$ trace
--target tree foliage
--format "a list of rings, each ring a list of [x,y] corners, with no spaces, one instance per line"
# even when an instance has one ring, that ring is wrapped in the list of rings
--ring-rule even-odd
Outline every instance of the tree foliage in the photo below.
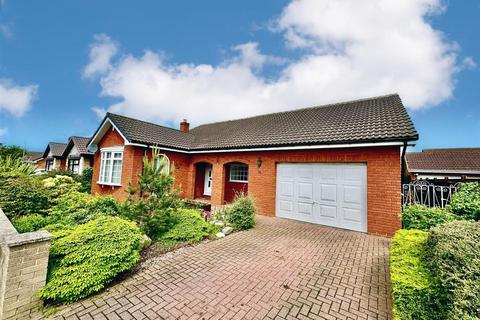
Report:
[[[176,192],[172,189],[174,180],[170,172],[168,172],[168,163],[159,153],[156,149],[153,149],[151,160],[145,155],[143,159],[143,168],[142,173],[138,178],[138,187],[129,186],[129,196],[123,207],[123,214],[129,218],[137,222],[146,234],[152,238],[158,238],[175,224],[176,220],[174,214],[181,205]]]

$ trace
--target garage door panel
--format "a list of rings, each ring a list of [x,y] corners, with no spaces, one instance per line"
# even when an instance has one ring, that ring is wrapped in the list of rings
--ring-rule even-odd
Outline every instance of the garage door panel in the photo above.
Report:
[[[337,186],[334,184],[320,184],[320,194],[319,201],[325,201],[336,202],[337,200]]]
[[[320,210],[320,217],[323,219],[327,218],[328,219],[337,219],[337,208],[336,206],[320,205],[319,204]]]
[[[279,166],[277,170],[277,175],[282,178],[294,178],[294,174],[295,170],[293,166],[285,165],[281,166]]]
[[[354,164],[333,164],[315,163],[313,164],[278,164],[277,169],[277,216],[308,222],[366,232],[367,228],[366,175],[366,166]]]
[[[293,181],[283,181],[279,183],[279,196],[293,197],[294,195],[294,185]]]
[[[294,209],[293,202],[293,201],[280,200],[279,203],[279,209],[284,212],[293,212],[293,207]]]
[[[347,208],[343,208],[343,219],[347,221],[354,222],[361,222],[362,216],[361,212],[359,209]]]
[[[343,180],[351,182],[354,181],[358,182],[362,182],[363,180],[363,172],[362,167],[357,167],[359,168],[352,167],[354,168],[344,168],[343,171]]]
[[[298,202],[298,213],[303,214],[301,215],[306,215],[313,216],[313,208],[312,203],[302,202]]]
[[[313,167],[309,165],[305,165],[298,167],[296,170],[296,178],[301,179],[313,180]]]
[[[311,203],[313,199],[313,185],[314,184],[310,183],[299,182],[297,186],[298,190],[298,198],[303,201],[306,200],[310,200]]]
[[[329,168],[329,167],[318,168],[319,174],[319,178],[322,180],[336,180],[337,178],[337,169],[333,167]]]
[[[362,190],[360,186],[343,186],[343,202],[346,203],[352,204],[356,204],[360,205],[362,200]]]

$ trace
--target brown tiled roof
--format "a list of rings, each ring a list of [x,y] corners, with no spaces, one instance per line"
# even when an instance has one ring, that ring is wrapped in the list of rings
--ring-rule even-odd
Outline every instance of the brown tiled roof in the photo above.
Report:
[[[367,143],[372,142],[411,141],[418,139],[418,134],[398,95],[394,94],[384,96],[282,112],[235,120],[207,124],[191,129],[189,133],[110,113],[106,114],[130,142],[177,148],[185,150],[206,150],[290,146]]]
[[[45,159],[48,155],[50,149],[53,157],[62,157],[66,147],[67,147],[67,144],[63,143],[50,142],[47,147],[43,155],[43,156]]]
[[[130,142],[176,148],[187,150],[192,144],[194,137],[192,134],[182,132],[178,130],[147,122],[111,113],[107,113],[107,116]]]
[[[25,155],[24,160],[27,161],[35,161],[41,159],[43,155],[43,153],[41,152],[28,151]]]
[[[426,149],[421,152],[412,152],[406,154],[406,159],[409,172],[436,172],[440,171],[445,172],[480,172],[480,148],[453,148],[451,149]]]
[[[88,142],[89,142],[91,138],[89,137],[71,136],[73,137],[70,137],[68,145],[66,149],[65,149],[64,156],[68,156],[67,155],[66,153],[70,150],[73,145],[75,145],[79,153],[83,155],[93,155],[93,153],[89,152],[87,148]]]

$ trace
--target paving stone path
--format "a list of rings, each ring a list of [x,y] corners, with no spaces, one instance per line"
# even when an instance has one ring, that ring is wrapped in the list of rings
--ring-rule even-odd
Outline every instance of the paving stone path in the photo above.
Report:
[[[56,319],[302,319],[392,319],[388,270],[388,239],[364,234],[275,218],[259,217],[257,227],[249,231],[236,233],[222,239],[182,249],[146,261],[142,270],[126,280],[113,286],[106,292],[68,306],[55,315]]]

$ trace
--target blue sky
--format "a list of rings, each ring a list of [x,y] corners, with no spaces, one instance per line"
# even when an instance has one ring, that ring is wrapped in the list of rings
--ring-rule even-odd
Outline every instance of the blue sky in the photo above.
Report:
[[[202,123],[395,92],[399,92],[420,134],[417,149],[432,147],[480,147],[480,91],[477,87],[480,82],[480,46],[477,33],[480,28],[480,1],[405,0],[405,5],[386,0],[367,0],[361,8],[353,0],[243,1],[169,1],[21,1],[3,0],[0,11],[0,141],[7,144],[18,144],[32,150],[43,150],[48,141],[65,141],[71,135],[91,135],[97,127],[101,114],[108,110],[172,126],[185,117],[195,125]]]

